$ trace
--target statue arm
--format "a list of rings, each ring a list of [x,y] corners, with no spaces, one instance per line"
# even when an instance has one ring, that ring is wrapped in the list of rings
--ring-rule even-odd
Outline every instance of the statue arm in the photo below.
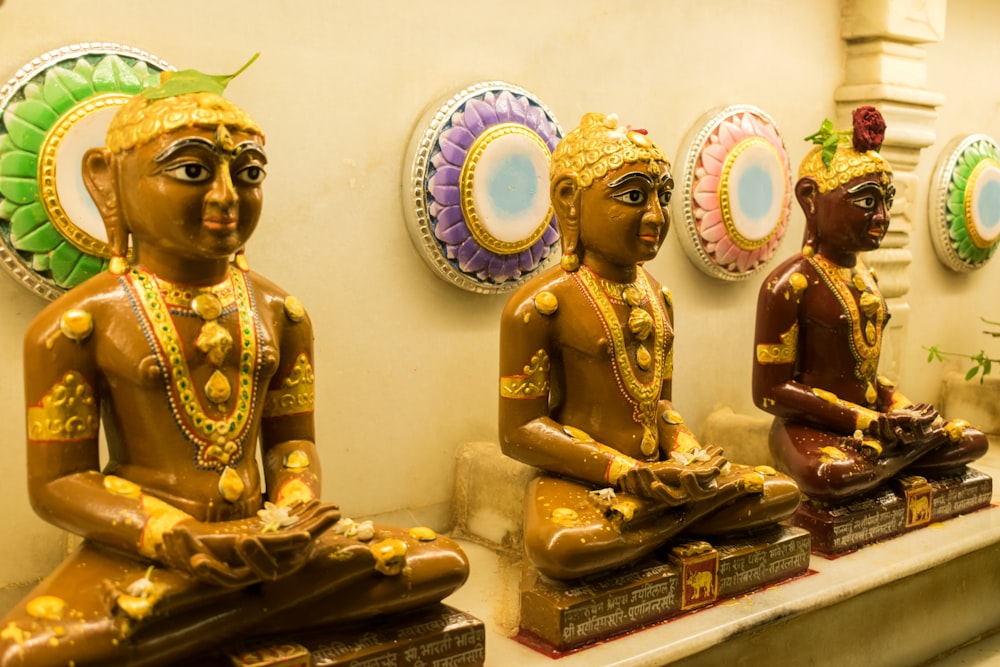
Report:
[[[285,306],[280,306],[285,312],[275,316],[284,320],[280,328],[279,366],[269,385],[265,400],[261,432],[263,467],[269,500],[279,506],[311,501],[321,496],[321,463],[315,443],[314,416],[314,395],[313,334],[310,320],[305,313],[294,313],[295,319],[290,319]]]
[[[142,492],[138,486],[122,478],[101,474],[99,462],[99,396],[97,390],[96,344],[91,335],[92,323],[86,310],[67,308],[58,301],[37,317],[27,332],[24,345],[28,486],[32,506],[42,518],[64,529],[89,539],[153,558],[164,531],[191,517],[177,508]],[[85,313],[91,328],[76,329],[66,326],[66,313]]]
[[[624,472],[638,463],[614,449],[597,442],[585,432],[559,423],[551,416],[550,406],[558,389],[553,386],[553,376],[559,373],[559,358],[553,358],[555,320],[559,313],[540,314],[533,297],[510,299],[502,315],[500,332],[499,433],[501,447],[504,453],[529,465],[596,485],[614,485]]]
[[[830,392],[804,384],[796,379],[801,351],[799,344],[802,301],[808,282],[804,274],[794,270],[800,268],[793,264],[782,273],[772,274],[761,288],[758,301],[755,331],[752,383],[754,403],[760,408],[778,417],[808,422],[831,431],[848,434],[860,429],[865,432],[871,423],[879,417],[877,412],[843,400]]]

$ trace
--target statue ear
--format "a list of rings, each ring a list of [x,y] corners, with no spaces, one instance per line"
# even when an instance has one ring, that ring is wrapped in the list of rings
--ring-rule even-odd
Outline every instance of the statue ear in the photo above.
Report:
[[[807,216],[811,216],[815,211],[815,200],[819,193],[819,187],[815,180],[810,177],[803,177],[796,182],[795,189],[796,197],[801,207]]]
[[[109,243],[114,255],[126,257],[128,248],[128,230],[121,218],[118,191],[117,176],[114,166],[114,160],[108,148],[91,148],[84,154],[82,168],[83,181],[105,224]]]
[[[803,177],[796,182],[795,189],[796,197],[805,215],[806,221],[803,240],[803,252],[808,255],[815,250],[818,240],[818,231],[815,219],[816,199],[819,195],[819,187],[815,180],[809,177]]]
[[[552,183],[550,189],[550,197],[560,230],[563,254],[565,256],[576,254],[579,235],[579,197],[580,191],[575,174],[564,173],[556,178]]]

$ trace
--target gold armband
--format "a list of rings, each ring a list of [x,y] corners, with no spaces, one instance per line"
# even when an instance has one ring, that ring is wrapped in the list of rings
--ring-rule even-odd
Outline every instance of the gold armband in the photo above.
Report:
[[[313,412],[314,408],[315,395],[314,386],[315,378],[313,369],[306,354],[302,352],[296,359],[294,366],[288,377],[282,383],[280,388],[266,392],[263,417],[274,417]]]
[[[539,349],[532,357],[529,364],[523,366],[523,375],[501,376],[500,381],[500,394],[502,398],[521,399],[539,398],[548,396],[549,386],[550,358],[544,349]]]
[[[795,361],[797,354],[797,347],[799,328],[797,321],[791,327],[788,331],[779,336],[781,342],[778,344],[758,344],[756,350],[756,356],[758,363],[765,364],[789,364]]]

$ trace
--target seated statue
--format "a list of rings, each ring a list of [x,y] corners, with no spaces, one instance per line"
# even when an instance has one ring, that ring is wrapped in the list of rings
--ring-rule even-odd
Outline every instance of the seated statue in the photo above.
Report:
[[[962,421],[945,422],[931,405],[911,403],[889,380],[878,374],[882,337],[889,315],[874,272],[865,265],[859,253],[878,249],[888,229],[894,192],[892,168],[879,153],[885,127],[881,114],[871,106],[854,110],[854,133],[834,133],[829,124],[810,138],[817,143],[802,162],[794,192],[807,218],[803,250],[776,268],[761,286],[757,311],[752,395],[757,406],[775,416],[769,443],[778,467],[792,476],[806,495],[821,501],[840,501],[878,488],[895,475],[934,475],[958,470],[987,452],[986,436]]]
[[[530,280],[509,297],[501,322],[499,434],[503,452],[546,472],[532,482],[527,494],[524,538],[527,555],[542,575],[566,580],[633,563],[682,533],[707,537],[746,531],[772,524],[794,512],[799,502],[799,491],[792,480],[764,466],[756,468],[727,463],[718,447],[700,445],[671,403],[673,317],[671,295],[641,267],[658,253],[669,226],[668,202],[674,185],[667,157],[642,131],[621,127],[615,117],[591,113],[556,147],[551,164],[551,200],[562,232],[562,263]]]
[[[240,640],[339,624],[440,601],[467,579],[468,562],[458,545],[426,528],[406,530],[341,519],[337,506],[320,502],[320,461],[314,441],[314,365],[312,324],[299,301],[247,267],[243,251],[260,218],[266,160],[263,132],[245,111],[201,84],[202,77],[188,70],[138,94],[118,111],[108,130],[105,147],[88,150],[83,161],[84,180],[106,224],[113,257],[108,270],[66,293],[39,313],[27,332],[24,350],[30,500],[44,519],[83,537],[82,546],[0,622],[0,665],[162,665]],[[108,464],[99,466],[99,428],[104,425]]]

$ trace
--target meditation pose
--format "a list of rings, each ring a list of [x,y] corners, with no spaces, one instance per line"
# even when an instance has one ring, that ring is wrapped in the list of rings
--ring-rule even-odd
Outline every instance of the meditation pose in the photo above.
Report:
[[[882,337],[889,315],[873,271],[867,268],[858,254],[877,249],[888,230],[894,191],[891,167],[879,153],[885,127],[881,114],[871,106],[854,111],[854,133],[834,133],[828,124],[811,138],[819,144],[803,160],[794,191],[807,219],[803,250],[773,270],[761,287],[757,311],[753,384],[754,403],[776,416],[770,434],[770,448],[778,467],[792,476],[807,495],[821,501],[838,501],[875,489],[898,473],[925,475],[955,472],[987,451],[986,436],[961,421],[945,422],[931,405],[912,403],[887,379],[878,374]]]
[[[659,548],[680,532],[708,536],[745,531],[775,522],[793,513],[800,499],[794,482],[766,467],[754,468],[727,463],[718,448],[699,444],[671,403],[673,329],[671,296],[640,266],[655,257],[667,233],[669,220],[667,205],[674,184],[666,157],[643,132],[620,126],[614,116],[591,113],[557,147],[551,162],[551,197],[562,235],[562,264],[530,280],[512,295],[502,315],[500,350],[500,439],[504,453],[545,471],[527,490],[524,540],[527,554],[542,575],[566,580],[628,564]]]
[[[311,323],[300,302],[248,268],[242,250],[259,222],[266,160],[262,131],[243,109],[199,85],[200,77],[189,70],[137,95],[114,116],[103,148],[90,149],[84,157],[84,180],[106,223],[113,258],[109,270],[73,289],[43,310],[26,333],[25,349],[29,490],[33,506],[43,518],[84,538],[82,546],[8,615],[0,626],[0,664],[7,666],[196,664],[188,656],[241,639],[327,626],[436,602],[460,586],[467,576],[467,560],[457,545],[425,528],[407,531],[341,519],[336,505],[320,503],[320,462],[314,440],[314,364]],[[107,464],[100,469],[98,436],[102,424],[107,442]]]

